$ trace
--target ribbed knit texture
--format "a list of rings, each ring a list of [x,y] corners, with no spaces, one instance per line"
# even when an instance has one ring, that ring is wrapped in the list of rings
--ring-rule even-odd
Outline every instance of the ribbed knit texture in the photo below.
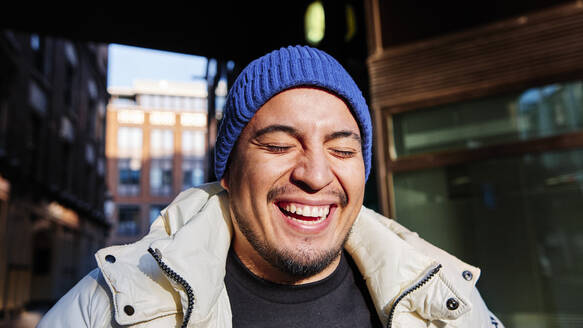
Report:
[[[305,46],[290,46],[272,52],[251,62],[239,75],[228,94],[221,124],[219,130],[215,147],[215,174],[218,179],[222,178],[231,152],[242,130],[250,120],[258,109],[271,98],[284,90],[299,86],[312,86],[322,88],[337,95],[347,103],[359,126],[361,134],[363,156],[365,167],[365,180],[369,177],[371,162],[372,134],[372,126],[369,110],[361,91],[348,73],[337,60],[321,50]]]

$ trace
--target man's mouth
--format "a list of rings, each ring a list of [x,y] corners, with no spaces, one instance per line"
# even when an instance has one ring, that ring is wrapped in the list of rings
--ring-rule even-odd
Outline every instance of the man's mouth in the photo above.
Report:
[[[323,222],[327,217],[330,212],[331,205],[323,205],[315,206],[295,203],[287,202],[279,202],[277,205],[281,212],[285,215],[290,219],[299,222],[303,224],[317,224]]]

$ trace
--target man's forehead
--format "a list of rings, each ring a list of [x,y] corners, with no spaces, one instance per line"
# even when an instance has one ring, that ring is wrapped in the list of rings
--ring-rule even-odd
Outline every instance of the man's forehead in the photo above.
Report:
[[[282,91],[270,99],[260,107],[250,121],[250,125],[259,125],[259,128],[264,128],[260,125],[265,125],[297,121],[313,120],[314,122],[323,121],[334,121],[338,124],[347,125],[345,126],[354,125],[358,130],[358,125],[356,118],[343,98],[329,91],[311,87],[297,87]]]

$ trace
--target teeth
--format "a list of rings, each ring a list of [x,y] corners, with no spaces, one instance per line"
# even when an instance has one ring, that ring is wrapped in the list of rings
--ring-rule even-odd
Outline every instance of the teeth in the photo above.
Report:
[[[294,213],[304,216],[311,217],[317,217],[324,218],[328,215],[330,210],[330,206],[297,206],[294,204],[286,204],[284,208],[287,212]]]
[[[287,218],[294,221],[299,222],[306,225],[312,225],[320,223],[326,219],[326,217],[322,217],[317,220],[311,221],[300,220],[290,216],[287,216]]]
[[[313,207],[311,211],[311,216],[315,217],[319,217],[320,216],[319,213],[319,209],[315,207]]]

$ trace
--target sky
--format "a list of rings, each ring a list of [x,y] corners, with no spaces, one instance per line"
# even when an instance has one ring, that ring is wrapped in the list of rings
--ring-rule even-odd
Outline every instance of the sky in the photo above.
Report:
[[[203,57],[150,49],[136,47],[117,44],[110,44],[108,58],[108,74],[107,83],[108,87],[131,86],[134,79],[148,79],[178,81],[184,82],[199,78],[204,78],[206,70],[207,59]]]

